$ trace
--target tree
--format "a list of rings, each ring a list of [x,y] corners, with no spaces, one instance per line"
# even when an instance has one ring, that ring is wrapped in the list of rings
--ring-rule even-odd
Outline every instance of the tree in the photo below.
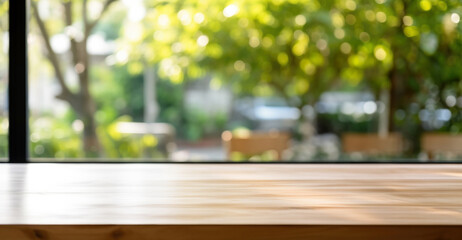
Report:
[[[330,13],[333,2],[321,7],[316,1],[271,1],[263,0],[230,4],[220,1],[196,1],[192,0],[164,4],[148,10],[143,22],[128,22],[125,27],[133,34],[127,34],[126,44],[131,46],[128,51],[134,59],[142,59],[158,67],[161,78],[169,78],[172,82],[181,83],[187,79],[196,79],[208,74],[213,76],[212,82],[219,85],[224,83],[231,84],[236,92],[243,94],[265,95],[278,94],[286,99],[296,106],[301,108],[308,103],[314,103],[321,93],[331,86],[332,80],[338,81],[340,59],[338,55],[342,53],[334,48],[330,49],[327,44],[340,45],[341,41],[334,36],[334,27],[330,19]],[[293,97],[299,97],[300,102],[293,103]],[[307,28],[314,29],[308,34]]]
[[[458,18],[461,4],[456,1],[402,1],[377,1],[373,4],[369,1],[358,1],[357,7],[351,12],[350,19],[351,24],[347,24],[350,32],[355,31],[362,43],[355,42],[352,38],[350,42],[357,48],[355,58],[362,59],[363,64],[351,64],[350,67],[359,69],[363,77],[377,94],[381,89],[387,90],[390,101],[388,121],[390,130],[393,130],[394,114],[398,108],[405,109],[411,102],[418,102],[419,93],[426,92],[424,85],[427,79],[431,79],[441,88],[445,87],[445,82],[451,81],[455,83],[460,81],[461,72],[460,62],[454,59],[460,59],[461,52],[457,49],[460,44],[460,28],[456,28],[456,23],[447,20],[451,17]],[[445,62],[447,58],[455,60],[449,65]],[[350,62],[355,63],[353,57]],[[424,98],[428,99],[428,95]]]
[[[460,27],[451,34],[446,33],[448,16],[458,18],[453,13],[459,11],[461,4],[457,1],[446,2],[425,0],[417,1],[398,0],[394,1],[379,0],[373,1],[358,0],[336,1],[291,1],[269,0],[224,2],[187,0],[164,5],[148,11],[143,23],[136,23],[128,26],[137,26],[143,30],[130,40],[132,46],[146,46],[141,53],[137,47],[131,49],[132,54],[159,65],[159,74],[176,82],[181,82],[185,79],[195,79],[207,73],[213,75],[216,82],[225,82],[232,85],[236,92],[258,95],[278,94],[289,100],[295,96],[300,100],[292,103],[298,107],[315,103],[323,91],[345,85],[372,90],[378,98],[382,95],[389,95],[388,130],[393,130],[393,119],[395,111],[414,101],[422,90],[421,86],[427,78],[435,79],[438,85],[448,81],[460,82],[460,70],[458,58],[460,51]],[[451,59],[449,67],[445,68],[447,57]]]
[[[83,135],[83,148],[87,156],[97,156],[101,151],[101,146],[96,133],[96,124],[94,116],[96,109],[93,97],[90,90],[90,84],[91,80],[89,75],[90,61],[89,55],[87,49],[87,41],[93,30],[108,9],[116,0],[105,0],[99,14],[96,18],[90,19],[88,12],[88,0],[74,1],[69,0],[67,1],[59,1],[63,11],[62,18],[62,23],[65,28],[70,41],[71,56],[75,71],[78,77],[78,90],[73,90],[69,87],[65,77],[64,70],[58,55],[53,49],[51,43],[51,37],[46,20],[41,17],[37,1],[32,1],[33,16],[43,38],[44,44],[47,51],[47,57],[54,69],[55,76],[62,91],[56,97],[61,100],[66,101],[77,114],[84,124]],[[79,9],[81,14],[76,14]]]

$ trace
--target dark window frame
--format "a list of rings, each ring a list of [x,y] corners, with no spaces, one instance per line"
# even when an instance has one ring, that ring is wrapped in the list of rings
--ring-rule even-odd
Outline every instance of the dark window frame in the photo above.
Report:
[[[9,21],[9,51],[8,56],[9,60],[8,65],[8,115],[9,119],[8,138],[8,151],[10,163],[25,163],[29,162],[28,145],[29,141],[28,116],[28,54],[27,43],[28,21],[28,8],[29,0],[9,0],[9,11],[8,15]]]

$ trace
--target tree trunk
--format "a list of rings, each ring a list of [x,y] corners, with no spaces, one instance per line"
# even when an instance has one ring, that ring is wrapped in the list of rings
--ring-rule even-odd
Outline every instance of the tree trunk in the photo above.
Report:
[[[394,115],[399,106],[400,90],[398,84],[399,84],[398,79],[398,72],[396,66],[396,54],[393,61],[393,65],[388,75],[390,83],[389,94],[389,102],[388,123],[388,131],[391,132],[395,130],[394,127]]]
[[[148,123],[152,123],[156,121],[158,115],[159,109],[156,96],[156,80],[155,71],[154,67],[147,64],[145,64],[144,77],[144,121]]]
[[[84,125],[83,134],[83,148],[85,153],[85,157],[99,157],[101,154],[101,147],[96,131],[96,125],[95,121],[94,116],[93,114],[86,114],[86,116],[82,116],[83,121]]]
[[[384,109],[379,113],[378,130],[378,135],[381,137],[387,137],[389,132],[389,127],[390,127],[389,123],[390,119],[390,91],[387,89],[383,89],[380,93],[380,100],[384,105]]]
[[[78,114],[84,125],[82,138],[85,157],[100,157],[102,153],[102,150],[97,133],[97,125],[95,119],[96,108],[92,96],[88,94],[81,94],[79,103],[80,102],[79,106],[73,107]]]

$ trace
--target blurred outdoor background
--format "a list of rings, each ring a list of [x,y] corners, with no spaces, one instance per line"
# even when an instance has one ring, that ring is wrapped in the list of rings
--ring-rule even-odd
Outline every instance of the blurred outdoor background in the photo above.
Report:
[[[354,161],[452,161],[462,159],[462,7],[460,0],[164,0],[31,0],[30,12],[29,51],[30,150],[32,161],[248,161],[322,161],[331,162]],[[7,158],[8,111],[7,107],[8,1],[0,0],[0,7],[0,108],[0,157]]]

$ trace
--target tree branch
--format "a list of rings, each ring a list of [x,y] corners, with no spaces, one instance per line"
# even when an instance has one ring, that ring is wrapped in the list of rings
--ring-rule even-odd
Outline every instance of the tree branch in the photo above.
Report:
[[[83,39],[80,45],[81,48],[80,55],[81,64],[83,64],[83,69],[79,73],[80,88],[80,92],[81,96],[85,99],[85,101],[90,99],[89,84],[89,71],[90,63],[89,54],[87,48],[87,43],[90,32],[89,27],[89,21],[87,13],[87,6],[88,0],[82,0],[82,19],[83,23],[84,33]]]
[[[88,36],[90,36],[89,35],[93,29],[103,16],[104,14],[108,9],[110,5],[116,1],[117,0],[106,0],[100,14],[96,19],[91,22],[88,22],[86,28],[85,35]]]
[[[88,28],[88,24],[87,9],[87,0],[83,0],[82,3],[82,15],[83,25],[85,30],[83,31],[87,32],[86,29]]]
[[[46,48],[48,52],[47,56],[51,63],[54,69],[56,77],[61,88],[61,93],[57,97],[70,103],[73,102],[75,97],[68,87],[65,82],[64,76],[62,72],[60,67],[58,58],[56,54],[52,48],[50,41],[50,37],[47,31],[44,23],[39,14],[38,9],[36,3],[32,1],[31,4],[33,8],[34,17],[38,25],[43,38],[45,43]]]
[[[80,60],[79,55],[79,45],[77,41],[74,36],[71,35],[70,37],[71,49],[73,62],[74,66],[78,64],[79,64]],[[66,26],[71,27],[73,22],[72,9],[72,1],[68,1],[63,3],[65,12],[64,16],[65,18],[65,22]]]

